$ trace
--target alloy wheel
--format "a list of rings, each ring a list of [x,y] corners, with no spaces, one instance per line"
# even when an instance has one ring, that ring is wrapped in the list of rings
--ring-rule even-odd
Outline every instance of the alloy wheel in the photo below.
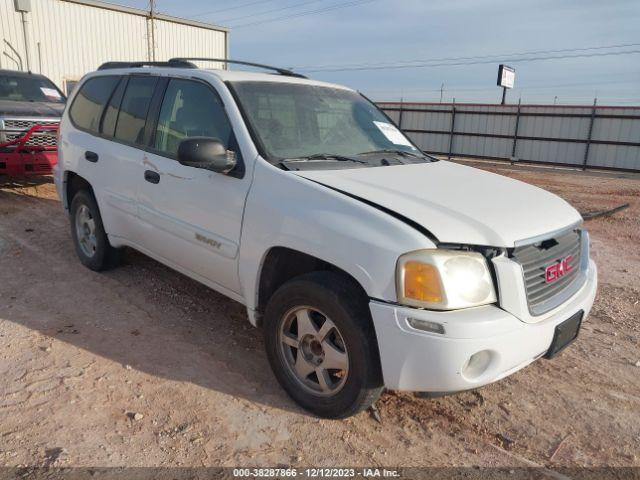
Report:
[[[293,376],[304,389],[314,394],[322,396],[332,396],[342,389],[348,377],[349,365],[348,353],[341,333],[333,321],[321,312],[311,307],[304,306],[291,309],[284,315],[280,323],[279,336],[280,352],[284,358],[286,366]]]
[[[75,222],[76,234],[79,245],[83,253],[88,257],[93,257],[97,249],[96,228],[96,223],[87,205],[81,205],[76,212]]]

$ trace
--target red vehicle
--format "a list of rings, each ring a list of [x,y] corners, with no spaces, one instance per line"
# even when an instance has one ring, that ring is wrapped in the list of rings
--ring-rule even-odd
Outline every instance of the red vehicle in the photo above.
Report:
[[[0,175],[18,176],[50,174],[57,161],[57,128],[65,106],[66,98],[53,82],[43,75],[7,70],[0,70]]]

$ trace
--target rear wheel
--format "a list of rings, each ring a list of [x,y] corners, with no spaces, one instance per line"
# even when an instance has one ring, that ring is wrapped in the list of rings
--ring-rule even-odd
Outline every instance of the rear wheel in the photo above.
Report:
[[[265,314],[265,341],[269,360],[277,379],[290,396],[304,408],[323,418],[343,418],[368,408],[379,396],[382,389],[382,381],[377,344],[370,317],[368,302],[348,278],[329,272],[315,272],[297,277],[280,287],[269,302]]]
[[[77,254],[82,264],[94,271],[101,271],[116,266],[119,260],[120,252],[111,246],[105,233],[100,214],[97,204],[91,192],[83,190],[74,195],[70,208],[71,216],[71,232]]]

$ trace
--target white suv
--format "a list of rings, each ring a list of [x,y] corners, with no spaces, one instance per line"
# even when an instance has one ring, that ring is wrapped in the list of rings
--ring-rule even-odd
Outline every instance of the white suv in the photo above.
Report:
[[[273,68],[274,73],[201,69],[183,58],[159,64],[106,64],[83,78],[68,104],[61,123],[56,185],[65,209],[69,212],[73,240],[81,263],[98,272],[116,264],[120,247],[132,247],[245,305],[250,323],[263,329],[268,358],[278,381],[294,400],[317,415],[336,418],[350,416],[374,403],[383,388],[443,394],[476,388],[505,377],[542,356],[551,357],[574,340],[593,303],[597,281],[596,265],[589,259],[589,238],[578,212],[559,197],[523,182],[424,155],[376,106],[355,91]]]

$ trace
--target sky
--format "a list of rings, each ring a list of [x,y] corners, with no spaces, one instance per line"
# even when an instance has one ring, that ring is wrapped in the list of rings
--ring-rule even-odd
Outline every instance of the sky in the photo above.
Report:
[[[291,68],[317,79],[348,85],[375,100],[440,101],[449,102],[500,102],[502,91],[496,84],[498,65],[504,62],[516,69],[515,88],[507,93],[507,102],[577,104],[591,104],[596,96],[599,104],[640,105],[640,0],[313,0],[156,0],[158,12],[230,27],[230,58],[253,61]],[[149,0],[118,0],[117,3],[146,9]]]

